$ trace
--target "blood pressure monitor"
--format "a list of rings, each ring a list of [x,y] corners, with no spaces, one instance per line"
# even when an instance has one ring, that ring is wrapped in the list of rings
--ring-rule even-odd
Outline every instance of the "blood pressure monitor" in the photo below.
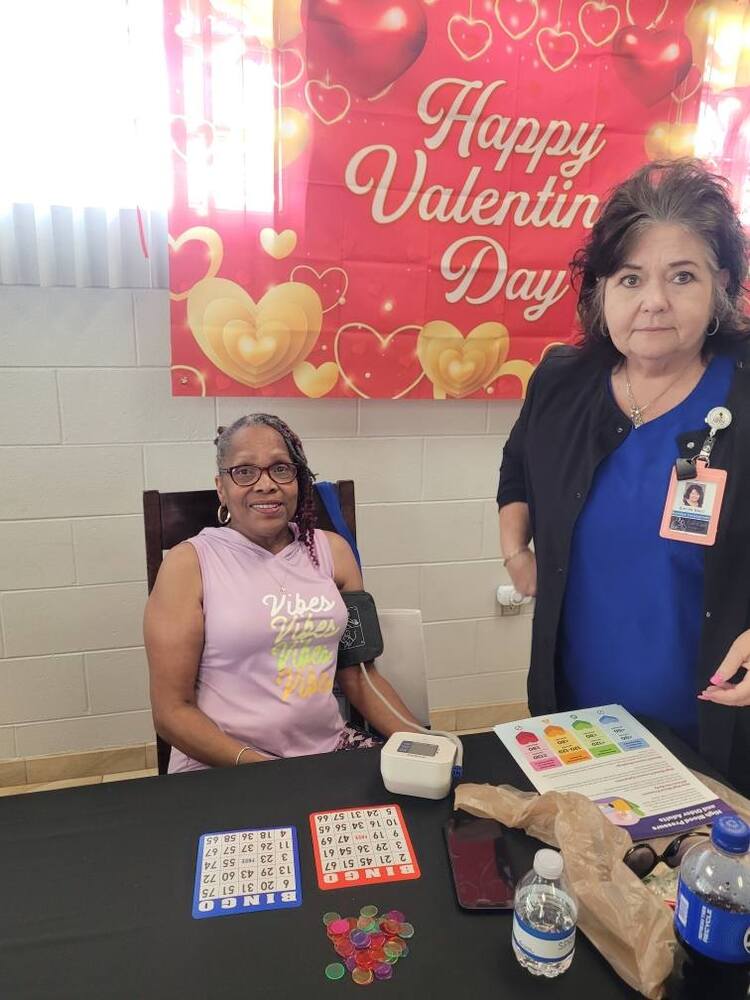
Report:
[[[457,751],[455,742],[444,736],[411,732],[396,732],[390,736],[381,751],[381,772],[386,789],[397,794],[404,794],[433,799],[439,799],[446,796],[450,790],[452,774]]]

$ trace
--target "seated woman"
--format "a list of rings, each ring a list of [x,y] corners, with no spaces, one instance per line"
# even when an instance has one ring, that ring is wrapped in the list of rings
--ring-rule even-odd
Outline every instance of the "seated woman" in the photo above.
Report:
[[[156,731],[171,744],[170,773],[374,745],[375,740],[343,722],[333,690],[334,680],[351,705],[384,736],[406,727],[372,690],[358,665],[337,670],[338,643],[348,619],[340,591],[362,590],[362,576],[349,544],[339,535],[314,528],[313,478],[299,439],[280,418],[260,413],[243,417],[219,433],[217,444],[219,523],[167,552],[145,611],[145,643],[150,667],[152,707]],[[370,680],[393,708],[418,727],[415,719],[389,684],[370,663],[365,665]]]

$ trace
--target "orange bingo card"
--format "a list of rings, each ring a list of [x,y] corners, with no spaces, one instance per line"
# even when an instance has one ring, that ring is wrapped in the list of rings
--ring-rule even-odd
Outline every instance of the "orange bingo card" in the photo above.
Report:
[[[324,890],[417,879],[421,874],[399,805],[380,805],[314,813],[310,815],[311,834],[319,889]]]

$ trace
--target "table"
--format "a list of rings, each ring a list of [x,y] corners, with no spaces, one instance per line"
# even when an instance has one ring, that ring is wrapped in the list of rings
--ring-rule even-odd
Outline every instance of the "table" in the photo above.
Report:
[[[379,750],[333,754],[151,779],[126,781],[0,799],[0,993],[6,1000],[48,998],[78,1000],[183,1000],[241,996],[271,998],[344,996],[358,989],[350,980],[331,984],[323,975],[324,966],[335,959],[320,918],[328,909],[351,915],[370,902],[382,909],[400,908],[416,928],[409,957],[396,967],[393,980],[370,987],[386,1000],[451,997],[580,999],[583,995],[603,999],[638,996],[620,981],[580,933],[572,969],[552,983],[535,979],[518,966],[510,945],[512,913],[465,913],[456,905],[442,830],[452,808],[452,797],[436,802],[391,794],[384,789],[379,772]],[[296,824],[299,837],[304,902],[301,908],[195,921],[190,914],[198,836],[207,831]],[[316,883],[307,816],[313,811],[388,802],[400,803],[423,875],[405,883],[321,892]],[[494,733],[465,736],[465,780],[531,787]],[[529,869],[537,843],[518,831],[510,831],[509,846],[516,871]],[[683,744],[661,731],[657,734],[691,767],[700,762]]]

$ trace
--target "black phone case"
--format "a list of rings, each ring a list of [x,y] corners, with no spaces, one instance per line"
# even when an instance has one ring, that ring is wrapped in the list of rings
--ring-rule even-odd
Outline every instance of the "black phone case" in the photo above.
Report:
[[[515,882],[505,844],[502,825],[496,821],[474,817],[464,814],[456,814],[443,827],[456,896],[459,906],[468,910],[486,911],[509,910],[513,908]]]

